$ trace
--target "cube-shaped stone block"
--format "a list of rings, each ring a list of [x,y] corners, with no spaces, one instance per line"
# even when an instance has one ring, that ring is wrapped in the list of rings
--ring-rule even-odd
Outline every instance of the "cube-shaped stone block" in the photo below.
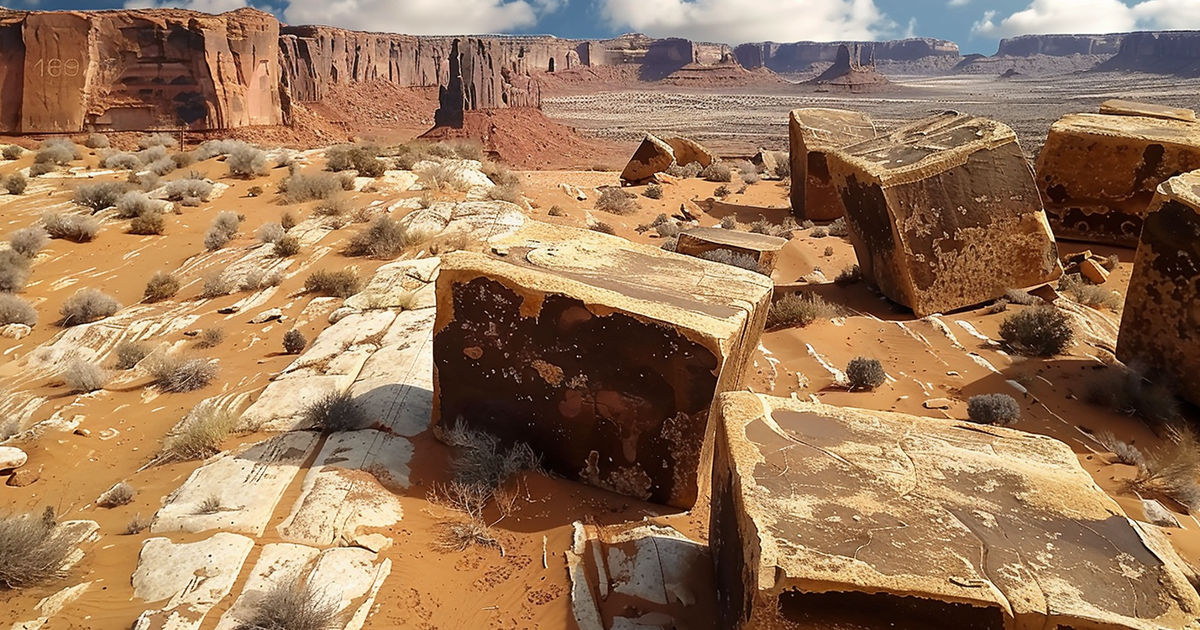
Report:
[[[660,139],[647,133],[643,140],[621,173],[620,178],[623,184],[636,185],[646,183],[658,173],[665,171],[675,163],[675,156],[672,147]]]
[[[1077,456],[1061,441],[1025,432],[941,419],[855,409],[735,392],[719,397],[714,465],[710,541],[716,566],[720,628],[742,630],[797,628],[967,628],[989,630],[1196,628],[1200,601],[1169,542],[1133,523],[1080,465]]]
[[[523,441],[539,454],[545,467],[564,476],[641,499],[690,509],[699,494],[698,472],[702,461],[711,461],[711,450],[705,448],[710,409],[716,394],[740,387],[763,327],[773,286],[768,277],[742,269],[668,252],[599,233],[531,222],[514,236],[492,242],[494,254],[455,253],[444,257],[436,286],[438,302],[434,338],[435,381],[433,423],[439,436],[458,422],[495,436],[505,445]]]
[[[1146,211],[1158,186],[1171,177],[1200,168],[1200,123],[1149,116],[1091,114],[1067,114],[1053,124],[1037,162],[1037,181],[1051,225],[1059,238],[1136,247]]]
[[[1162,184],[1146,215],[1124,306],[1116,353],[1123,362],[1138,364],[1152,374],[1175,386],[1180,394],[1195,404],[1200,405],[1200,170],[1172,178]]]
[[[863,276],[892,300],[911,308],[919,316],[959,309],[1001,297],[1008,288],[1027,287],[1052,280],[1062,274],[1056,247],[1029,166],[1012,130],[1001,123],[948,111],[904,126],[889,134],[829,153],[828,167],[846,209],[846,218]]]
[[[699,227],[680,233],[677,242],[676,252],[691,256],[702,257],[707,251],[722,250],[749,256],[757,262],[761,273],[768,275],[774,270],[778,252],[787,243],[787,239],[761,234],[718,228]]]
[[[876,130],[870,117],[863,113],[845,110],[817,108],[805,108],[791,111],[789,118],[789,142],[791,178],[790,195],[793,215],[798,219],[820,221],[836,219],[844,215],[842,203],[831,180],[826,162],[826,153],[831,150],[876,137]]]

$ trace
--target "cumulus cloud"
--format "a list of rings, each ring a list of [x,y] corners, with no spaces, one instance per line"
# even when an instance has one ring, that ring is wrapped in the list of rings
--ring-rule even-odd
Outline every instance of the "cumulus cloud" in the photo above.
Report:
[[[603,12],[611,25],[618,29],[641,32],[654,37],[676,36],[698,40],[738,43],[760,41],[790,42],[803,40],[826,41],[849,39],[870,39],[892,35],[898,26],[877,8],[873,0],[776,0],[771,2],[739,0],[600,0]]]
[[[537,22],[540,15],[555,10],[561,6],[561,0],[291,0],[281,16],[288,22],[294,24],[323,24],[358,30],[392,32],[422,35],[435,35],[501,33],[532,26]]]
[[[1092,34],[1144,30],[1200,29],[1200,0],[1144,0],[1131,5],[1119,0],[1034,0],[1027,8],[998,20],[996,11],[987,11],[973,26],[972,33],[993,37],[1010,37],[1025,34],[1073,33]]]
[[[964,6],[970,3],[971,0],[949,0],[948,5],[954,7]]]

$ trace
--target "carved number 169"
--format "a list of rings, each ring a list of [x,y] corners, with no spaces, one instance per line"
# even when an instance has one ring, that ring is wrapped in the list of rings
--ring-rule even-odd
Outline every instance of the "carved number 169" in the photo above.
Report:
[[[46,60],[38,60],[34,67],[41,77],[55,77],[66,76],[73,77],[78,75],[80,70],[80,63],[78,59],[68,59],[64,60],[57,58],[53,58]]]

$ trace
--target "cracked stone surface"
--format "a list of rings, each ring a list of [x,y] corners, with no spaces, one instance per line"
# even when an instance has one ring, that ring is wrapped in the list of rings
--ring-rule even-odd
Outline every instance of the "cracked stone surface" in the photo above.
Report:
[[[221,532],[208,539],[191,543],[175,543],[166,538],[152,538],[145,541],[139,556],[138,567],[133,576],[135,596],[148,602],[157,602],[168,600],[162,608],[144,612],[134,624],[134,630],[192,630],[198,628],[211,608],[229,593],[254,543],[252,539],[236,534]]]

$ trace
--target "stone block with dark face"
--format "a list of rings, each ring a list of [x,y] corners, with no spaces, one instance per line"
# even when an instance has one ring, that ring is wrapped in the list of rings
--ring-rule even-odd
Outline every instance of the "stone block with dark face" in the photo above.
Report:
[[[657,174],[665,171],[676,163],[673,149],[669,144],[650,134],[647,134],[623,170],[620,176],[622,183],[630,185],[637,185],[646,183]]]
[[[676,250],[679,254],[701,257],[708,252],[722,250],[751,257],[758,263],[761,272],[768,276],[773,271],[778,253],[787,243],[786,239],[767,235],[719,228],[699,227],[690,229],[679,234]]]
[[[1196,404],[1200,404],[1200,170],[1172,178],[1161,185],[1146,215],[1124,306],[1117,346],[1117,357],[1126,363],[1139,365],[1155,377],[1176,387],[1179,394]]]
[[[653,502],[689,509],[699,496],[698,469],[711,456],[705,447],[710,408],[717,393],[739,388],[763,327],[772,289],[771,281],[760,274],[669,252],[590,231],[530,223],[512,237],[492,242],[494,254],[455,253],[444,257],[437,282],[437,316],[434,341],[434,423],[437,434],[456,423],[494,435],[504,444],[526,442],[542,457],[544,467],[566,477]]]
[[[831,180],[826,163],[826,155],[828,151],[875,137],[876,131],[872,120],[864,113],[845,110],[817,108],[805,108],[791,111],[789,118],[789,141],[791,181],[790,195],[793,214],[798,220],[824,221],[837,219],[845,214],[841,202]]]
[[[1200,123],[1162,117],[1129,115],[1129,106],[1122,106],[1122,115],[1088,114],[1068,114],[1053,124],[1037,162],[1037,181],[1053,231],[1059,238],[1136,247],[1146,211],[1158,186],[1169,178],[1200,168]]]
[[[1020,431],[942,419],[846,408],[736,392],[718,398],[710,539],[716,570],[720,627],[731,630],[823,628],[920,630],[943,629],[1005,630],[1059,628],[1120,630],[1199,627],[1200,598],[1184,576],[1182,561],[1165,538],[1134,523],[1093,480],[1067,445],[1051,438]]]
[[[828,166],[845,208],[847,223],[863,275],[890,299],[911,308],[919,316],[969,307],[1002,296],[1006,289],[1027,287],[1053,280],[1061,274],[1056,248],[1029,165],[1012,130],[1001,123],[948,111],[904,126],[891,133],[829,153]]]

